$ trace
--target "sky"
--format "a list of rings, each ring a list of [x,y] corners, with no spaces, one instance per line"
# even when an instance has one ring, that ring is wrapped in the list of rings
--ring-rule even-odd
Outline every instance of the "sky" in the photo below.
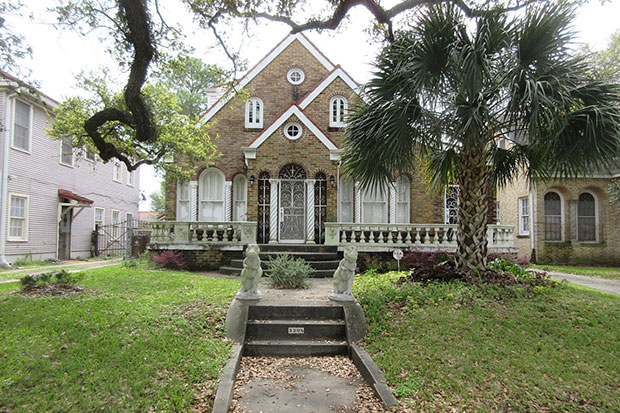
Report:
[[[75,86],[75,76],[83,70],[98,70],[101,66],[114,70],[119,64],[106,53],[100,38],[101,32],[91,32],[84,37],[71,30],[55,28],[53,15],[47,12],[45,8],[57,3],[50,0],[27,5],[34,19],[19,18],[7,16],[7,23],[25,36],[27,42],[32,48],[32,57],[23,61],[22,65],[32,71],[32,79],[39,81],[41,91],[59,101],[79,93]],[[365,9],[360,7],[353,9],[347,22],[336,32],[305,32],[310,40],[333,62],[342,66],[356,81],[363,83],[369,79],[372,69],[371,63],[379,50],[379,44],[373,43],[365,31],[372,17]],[[602,5],[598,0],[593,0],[579,10],[574,23],[577,34],[577,41],[589,44],[593,49],[598,50],[605,47],[612,33],[620,29],[620,1],[615,0]],[[178,1],[161,1],[162,13],[171,25],[177,24],[183,28],[183,34],[187,36],[187,43],[195,48],[194,56],[202,59],[206,62],[230,66],[221,48],[216,46],[214,38],[210,32],[199,28],[193,23],[191,15],[180,6]],[[250,37],[235,34],[227,38],[251,68],[282,39],[287,35],[290,30],[287,25],[263,21],[252,27]],[[150,167],[140,167],[140,187],[148,199],[140,204],[140,210],[150,210],[149,194],[158,191],[160,179]],[[383,1],[389,6],[394,0]],[[124,85],[118,84],[119,91]]]

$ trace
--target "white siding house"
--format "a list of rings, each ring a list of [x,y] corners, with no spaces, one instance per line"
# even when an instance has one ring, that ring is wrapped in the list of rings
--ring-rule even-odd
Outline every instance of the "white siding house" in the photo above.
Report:
[[[42,94],[34,95],[24,83],[5,73],[0,71],[0,198],[0,211],[4,211],[0,248],[0,253],[9,263],[28,256],[35,260],[53,258],[64,259],[91,256],[92,234],[95,223],[107,224],[112,222],[113,213],[123,221],[129,216],[137,218],[139,197],[139,173],[129,174],[124,165],[117,166],[114,162],[103,163],[93,156],[78,156],[66,142],[50,140],[45,131],[51,127],[50,117],[52,109],[57,105],[56,101]],[[6,182],[6,191],[2,190],[2,182]]]

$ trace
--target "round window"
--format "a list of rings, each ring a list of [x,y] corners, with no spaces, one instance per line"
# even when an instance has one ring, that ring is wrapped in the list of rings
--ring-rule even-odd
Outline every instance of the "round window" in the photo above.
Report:
[[[302,83],[303,82],[305,78],[305,74],[304,73],[301,69],[297,68],[290,69],[287,75],[287,78],[290,83],[294,85],[298,85]]]
[[[300,137],[302,133],[302,129],[300,125],[296,123],[288,123],[284,128],[284,132],[285,136],[289,139],[294,140],[298,139]]]

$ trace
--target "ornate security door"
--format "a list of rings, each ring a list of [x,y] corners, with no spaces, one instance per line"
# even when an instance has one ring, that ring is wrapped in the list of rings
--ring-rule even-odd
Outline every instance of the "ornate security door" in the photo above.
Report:
[[[306,172],[299,166],[294,164],[290,164],[281,169],[279,176],[280,180],[280,194],[279,222],[280,226],[279,231],[279,242],[304,242],[305,238],[305,225],[306,207],[305,186]]]

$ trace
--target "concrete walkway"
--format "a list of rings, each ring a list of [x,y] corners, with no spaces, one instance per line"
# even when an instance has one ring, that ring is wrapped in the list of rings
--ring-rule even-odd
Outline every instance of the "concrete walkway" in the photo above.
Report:
[[[620,280],[608,279],[596,277],[581,275],[552,271],[547,271],[547,274],[553,279],[570,282],[576,284],[620,295]]]
[[[73,262],[75,261],[60,262],[56,264],[45,266],[40,266],[29,268],[23,268],[4,271],[0,273],[0,277],[9,276],[13,275],[15,278],[0,280],[0,284],[19,281],[20,278],[26,275],[35,275],[55,271],[65,270],[70,273],[75,273],[85,270],[105,267],[115,265],[122,262],[122,258],[115,259],[92,261],[87,261]]]

